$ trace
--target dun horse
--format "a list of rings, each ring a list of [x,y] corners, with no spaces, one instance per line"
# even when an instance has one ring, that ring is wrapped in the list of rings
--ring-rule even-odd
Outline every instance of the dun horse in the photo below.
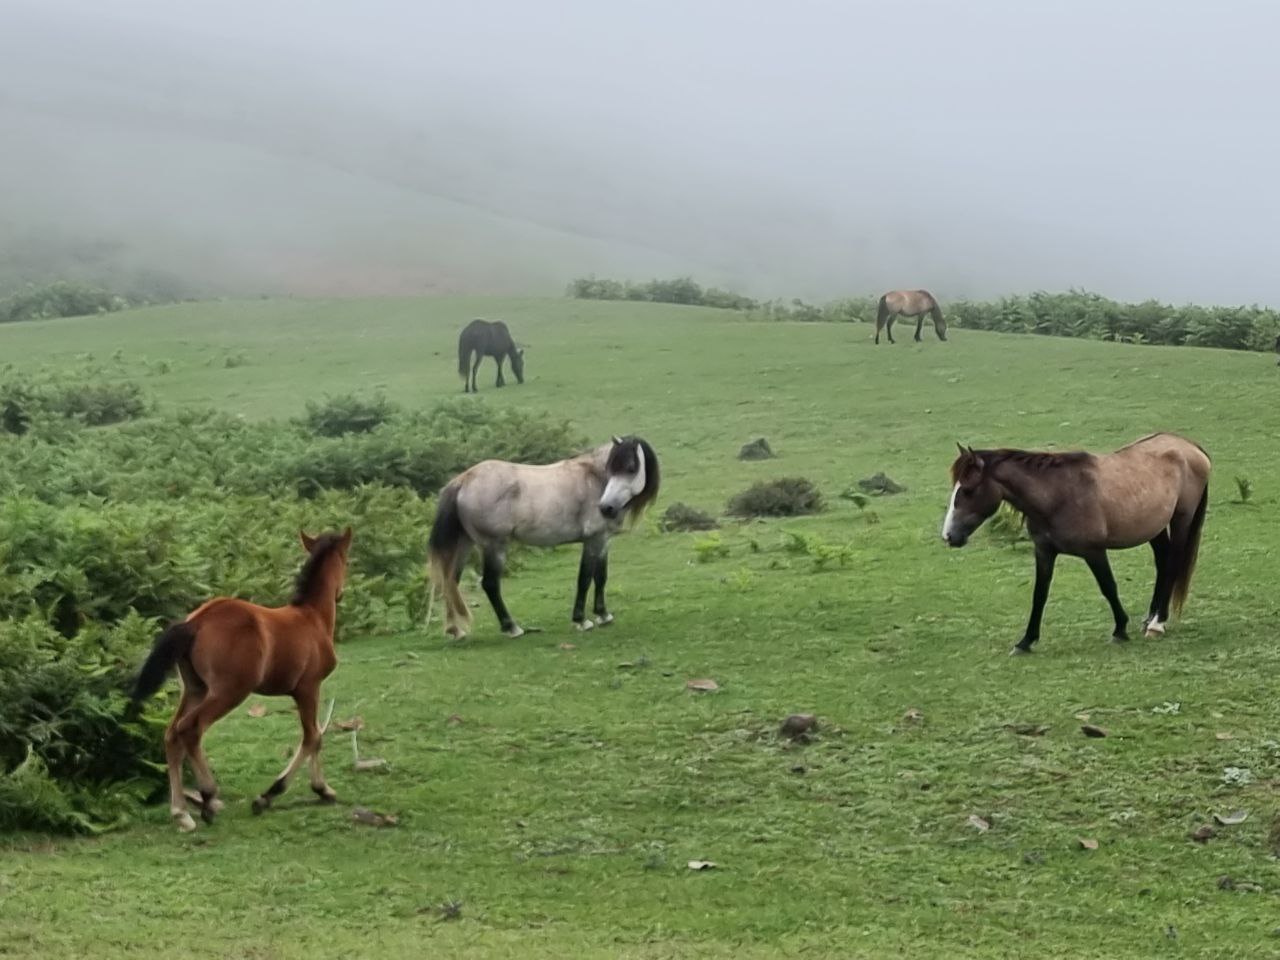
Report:
[[[946,341],[946,323],[939,305],[935,298],[926,290],[904,291],[900,290],[886,293],[879,300],[877,312],[875,343],[878,344],[882,327],[886,332],[890,343],[895,343],[892,334],[892,326],[898,316],[918,318],[914,339],[919,343],[922,339],[921,333],[925,314],[931,315],[938,340]]]
[[[1031,613],[1024,635],[1011,653],[1029,653],[1037,639],[1057,557],[1062,553],[1085,559],[1114,615],[1114,641],[1126,641],[1128,618],[1120,601],[1106,551],[1151,544],[1157,574],[1145,626],[1146,636],[1163,634],[1171,609],[1179,613],[1187,595],[1196,562],[1207,503],[1211,460],[1199,445],[1173,434],[1159,433],[1144,437],[1112,453],[1098,456],[1087,452],[1044,453],[1005,449],[977,450],[962,447],[950,470],[954,486],[941,534],[948,545],[962,548],[976,529],[1006,501],[1023,515],[1035,548],[1036,570]]]
[[[471,626],[471,613],[457,585],[472,547],[479,547],[483,559],[482,585],[505,634],[514,638],[524,634],[506,607],[499,588],[507,544],[512,541],[544,547],[580,541],[583,545],[571,621],[582,631],[596,625],[584,616],[587,589],[594,583],[594,614],[600,626],[613,622],[605,601],[609,538],[620,531],[625,519],[634,525],[658,494],[660,478],[658,458],[648,443],[637,437],[617,438],[577,457],[548,465],[531,465],[492,460],[475,464],[442,489],[429,541],[429,568],[433,592],[440,589],[446,604],[446,636],[464,638]]]
[[[176,665],[183,685],[180,701],[165,736],[172,816],[180,831],[192,831],[197,826],[187,809],[183,787],[183,761],[188,759],[195,774],[203,819],[209,824],[222,805],[201,741],[208,728],[253,693],[291,696],[297,705],[303,739],[285,769],[253,804],[253,813],[262,813],[284,789],[303,760],[309,760],[311,787],[323,803],[335,801],[335,793],[324,780],[320,759],[321,733],[316,722],[320,685],[337,665],[333,638],[337,605],[345,580],[352,533],[349,527],[341,534],[325,534],[316,538],[299,534],[308,555],[288,607],[268,608],[225,596],[211,600],[159,635],[136,680],[132,695],[136,702],[153,696]]]
[[[502,321],[489,321],[475,318],[464,328],[459,337],[458,348],[458,373],[464,380],[464,392],[478,392],[476,377],[480,364],[485,357],[493,357],[497,364],[496,387],[503,387],[505,383],[503,372],[504,359],[510,359],[512,371],[519,383],[523,385],[523,349],[517,349],[506,324]],[[474,352],[474,366],[470,361]]]

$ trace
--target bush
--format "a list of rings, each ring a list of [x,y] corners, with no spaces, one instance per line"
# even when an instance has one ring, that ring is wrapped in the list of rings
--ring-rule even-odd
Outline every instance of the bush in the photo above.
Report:
[[[718,522],[707,513],[679,502],[670,505],[664,513],[659,524],[661,530],[668,532],[701,531],[711,530],[718,527]]]
[[[20,378],[12,378],[0,384],[0,431],[16,435],[25,434],[37,420],[58,419],[73,420],[88,426],[102,426],[139,418],[147,413],[148,405],[141,387],[135,382],[92,382],[58,383]]]
[[[299,422],[311,432],[319,436],[334,437],[350,433],[366,433],[387,422],[400,413],[399,407],[379,394],[368,400],[351,394],[339,397],[328,398],[322,403],[307,402],[305,415]]]
[[[59,281],[42,286],[31,286],[0,300],[0,323],[80,316],[88,316],[122,310],[130,305],[125,299],[103,289],[84,284]]]
[[[161,790],[165,781],[160,742],[165,721],[163,700],[142,712],[130,706],[124,693],[155,630],[155,624],[134,615],[113,628],[92,627],[70,640],[36,619],[0,621],[0,830],[27,829],[80,832],[111,825],[139,803]]]
[[[731,498],[727,506],[727,511],[730,515],[740,517],[787,517],[818,513],[826,508],[821,493],[811,481],[799,476],[759,482]]]

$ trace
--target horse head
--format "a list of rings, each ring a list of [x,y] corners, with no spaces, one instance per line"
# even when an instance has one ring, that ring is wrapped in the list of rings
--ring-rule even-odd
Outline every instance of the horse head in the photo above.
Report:
[[[991,475],[987,461],[971,448],[957,444],[960,453],[951,466],[951,475],[954,485],[949,505],[942,526],[942,538],[950,547],[963,547],[977,528],[996,512],[1004,498],[1000,485]]]

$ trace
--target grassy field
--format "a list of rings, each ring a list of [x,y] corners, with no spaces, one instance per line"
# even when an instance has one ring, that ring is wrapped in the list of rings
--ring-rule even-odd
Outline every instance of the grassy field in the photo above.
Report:
[[[271,781],[297,734],[284,701],[260,719],[240,708],[207,741],[229,806],[216,826],[180,837],[161,806],[133,828],[86,841],[26,837],[0,850],[0,955],[42,957],[778,957],[1280,957],[1280,870],[1271,854],[1280,758],[1275,538],[1280,458],[1275,366],[1269,356],[954,332],[950,342],[873,347],[867,326],[754,324],[712,310],[545,300],[202,303],[0,329],[0,357],[22,369],[118,359],[165,403],[214,405],[251,416],[288,416],[327,393],[376,390],[412,406],[461,393],[453,354],[456,331],[471,316],[504,317],[527,347],[527,384],[495,391],[486,365],[477,404],[516,404],[570,419],[592,440],[639,432],[658,449],[665,476],[659,508],[678,500],[719,513],[727,497],[760,477],[807,475],[828,494],[829,512],[806,520],[724,525],[717,548],[705,534],[660,534],[652,522],[613,544],[610,588],[617,625],[579,637],[567,625],[577,556],[569,547],[535,556],[506,586],[513,613],[546,632],[508,641],[482,606],[474,638],[451,646],[432,629],[349,641],[326,689],[340,718],[363,716],[360,751],[390,761],[384,773],[352,772],[350,734],[331,731],[325,753],[339,806],[317,807],[301,784],[269,816],[251,818],[247,802]],[[1061,562],[1037,656],[1008,658],[1030,605],[1031,550],[983,531],[965,551],[947,551],[938,538],[955,444],[1110,448],[1162,428],[1202,441],[1216,461],[1201,561],[1185,616],[1164,639],[1106,645],[1111,619],[1083,562]],[[1153,571],[1145,548],[1112,557],[1130,614],[1145,611]],[[823,568],[784,547],[788,530],[847,546],[846,563]],[[861,508],[838,495],[857,479],[882,470],[909,489]],[[820,716],[819,740],[791,749],[775,735],[780,719],[797,710]],[[1213,814],[1243,809],[1250,817],[1202,844],[1187,835]],[[356,803],[399,816],[398,827],[380,830],[350,822]],[[765,435],[780,458],[739,464],[738,445]],[[1083,715],[1112,735],[1090,740],[1079,733]],[[687,692],[689,677],[718,681],[717,693]],[[1253,482],[1251,502],[1237,503],[1236,476]],[[1039,737],[1010,732],[1007,725],[1047,726]],[[691,872],[688,860],[714,860],[716,869]]]

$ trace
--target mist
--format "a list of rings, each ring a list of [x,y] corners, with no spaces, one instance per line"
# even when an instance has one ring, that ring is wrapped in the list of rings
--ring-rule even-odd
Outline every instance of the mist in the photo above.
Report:
[[[945,299],[1081,287],[1120,298],[1280,305],[1274,176],[1277,11],[1269,3],[929,2],[586,2],[229,2],[177,4],[146,0],[7,0],[0,18],[0,285],[59,276],[165,287],[191,295],[491,293],[559,294],[569,278],[590,273],[639,279],[682,274],[758,296],[825,298],[923,285]]]

